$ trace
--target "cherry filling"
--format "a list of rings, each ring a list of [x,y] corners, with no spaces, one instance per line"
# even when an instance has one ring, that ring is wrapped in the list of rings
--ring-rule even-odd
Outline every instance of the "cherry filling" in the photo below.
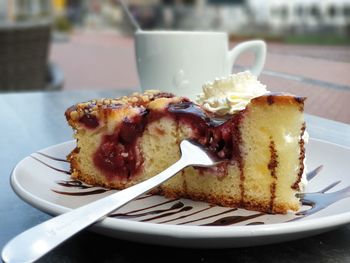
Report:
[[[194,135],[193,139],[205,146],[219,157],[223,159],[234,160],[240,155],[238,146],[240,142],[239,124],[243,116],[242,112],[235,115],[216,116],[204,111],[192,102],[180,102],[182,103],[170,105],[168,111],[174,114],[174,115],[179,121],[191,126]]]
[[[89,114],[84,114],[79,120],[79,122],[83,124],[88,128],[92,129],[96,128],[99,124],[98,120],[97,120],[96,116]]]
[[[120,126],[118,126],[114,134],[104,136],[101,144],[93,158],[94,164],[110,178],[116,176],[122,178],[129,178],[137,174],[143,163],[143,158],[137,146],[137,139],[141,137],[146,125],[165,116],[173,118],[179,123],[189,125],[193,133],[193,139],[206,146],[220,158],[232,161],[240,161],[240,156],[239,145],[241,138],[239,131],[239,124],[243,115],[242,112],[232,116],[218,117],[210,114],[191,102],[185,100],[179,103],[170,104],[165,111],[152,111],[144,110],[138,115],[132,118],[125,118]],[[224,170],[227,168],[223,167],[219,169]]]
[[[122,123],[112,135],[105,135],[100,146],[93,157],[94,164],[111,178],[115,176],[124,178],[128,178],[137,173],[143,161],[136,144],[138,138],[142,135],[147,119],[145,116],[149,113],[145,110],[138,115],[131,118],[125,118]]]

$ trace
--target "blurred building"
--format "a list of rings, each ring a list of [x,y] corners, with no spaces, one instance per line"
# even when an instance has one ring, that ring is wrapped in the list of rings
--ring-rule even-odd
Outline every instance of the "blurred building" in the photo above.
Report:
[[[56,15],[60,15],[65,14],[66,6],[66,0],[0,0],[0,22],[11,22],[27,20],[32,20],[44,18],[48,19]]]
[[[276,34],[280,34],[292,32],[298,34],[321,33],[332,33],[344,35],[350,33],[350,0],[268,0],[264,1],[254,0],[248,0],[247,3],[256,17],[256,22],[260,24],[267,25],[272,32]]]
[[[338,35],[350,35],[350,0],[267,0],[263,1],[259,0],[151,0],[147,1],[133,0],[128,1],[128,2],[133,13],[143,28],[165,28],[191,30],[220,30],[238,34],[255,34],[259,33],[266,34],[282,35],[287,34],[320,34],[324,33]]]
[[[189,30],[217,30],[239,35],[252,35],[256,34],[265,35],[278,35],[297,34],[301,35],[320,34],[350,36],[350,0],[222,0],[125,0],[131,12],[143,29],[166,29]],[[13,21],[51,16],[56,17],[65,17],[73,25],[91,28],[110,28],[132,33],[132,28],[128,24],[128,20],[120,7],[119,0],[0,0],[0,21],[5,19]],[[59,20],[61,26],[66,21]]]

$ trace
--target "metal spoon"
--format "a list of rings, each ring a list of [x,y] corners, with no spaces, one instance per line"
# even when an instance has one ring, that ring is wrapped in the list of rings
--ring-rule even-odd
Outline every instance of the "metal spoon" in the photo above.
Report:
[[[125,1],[123,0],[119,0],[119,2],[123,10],[127,16],[133,27],[135,31],[142,31],[141,27],[140,26],[134,17],[131,13]]]
[[[155,176],[141,183],[103,198],[74,210],[53,218],[30,229],[25,231],[8,242],[2,252],[2,259],[6,262],[32,262],[37,260],[75,234],[94,223],[103,219],[110,213],[124,205],[144,193],[148,191],[169,179],[184,168],[192,165],[204,167],[209,167],[217,164],[221,161],[212,154],[207,152],[202,146],[189,140],[183,140],[180,145],[181,153],[181,157],[178,161],[162,172]]]

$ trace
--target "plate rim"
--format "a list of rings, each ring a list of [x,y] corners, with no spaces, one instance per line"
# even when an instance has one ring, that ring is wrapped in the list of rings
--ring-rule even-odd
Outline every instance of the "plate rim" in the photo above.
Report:
[[[337,214],[313,218],[306,220],[261,225],[239,226],[235,225],[227,226],[202,226],[184,225],[162,224],[147,222],[141,222],[107,217],[94,225],[92,229],[106,230],[110,230],[137,233],[137,234],[158,236],[166,236],[174,238],[186,239],[187,238],[191,239],[231,238],[239,238],[273,236],[278,235],[317,231],[315,230],[334,228],[350,222],[350,211]],[[18,181],[18,170],[25,161],[30,158],[30,154],[19,161],[15,166],[11,173],[10,180],[10,184],[14,192],[24,201],[43,212],[56,216],[72,210],[72,209],[46,200],[37,196],[30,192],[26,191]],[[341,148],[350,152],[350,148],[335,143],[320,139],[310,138],[310,141],[314,141],[318,143],[327,144]],[[49,146],[38,151],[44,151],[70,144],[75,143],[75,139],[65,142]]]

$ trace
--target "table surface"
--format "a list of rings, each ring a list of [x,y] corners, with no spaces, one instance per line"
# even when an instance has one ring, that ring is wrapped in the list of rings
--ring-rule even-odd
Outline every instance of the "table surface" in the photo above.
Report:
[[[25,230],[50,218],[50,216],[30,206],[17,197],[10,187],[9,180],[11,171],[18,162],[29,154],[45,147],[72,139],[72,130],[67,125],[63,114],[66,108],[79,101],[102,97],[115,97],[129,93],[131,89],[114,91],[81,91],[21,93],[0,95],[0,126],[1,130],[0,143],[0,205],[0,248],[2,248],[8,240]],[[288,262],[350,262],[350,224],[329,232],[315,236],[294,241],[256,247],[224,249],[187,249],[156,246],[125,241],[111,238],[84,230],[41,259],[40,262],[142,262],[180,262],[186,259],[187,262],[259,262],[263,261],[272,262],[280,262],[284,260]],[[350,125],[313,116],[307,114],[306,118],[309,132],[311,137],[325,140],[345,146],[350,147]]]

